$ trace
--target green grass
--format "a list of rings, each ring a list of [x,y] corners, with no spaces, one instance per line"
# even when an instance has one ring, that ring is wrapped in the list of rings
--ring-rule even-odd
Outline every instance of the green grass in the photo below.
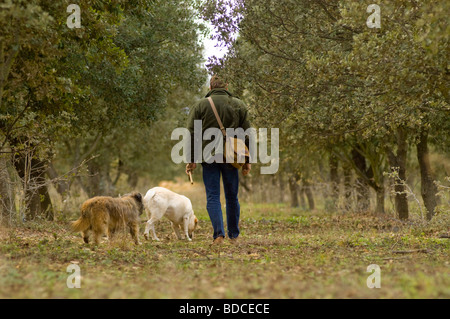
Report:
[[[25,224],[12,229],[0,229],[0,298],[250,298],[450,298],[449,257],[450,240],[438,236],[448,230],[448,216],[438,216],[442,221],[435,223],[402,223],[392,219],[366,215],[319,212],[308,213],[282,205],[262,204],[244,204],[242,208],[241,227],[241,246],[225,243],[220,249],[211,249],[211,226],[206,210],[196,209],[201,228],[195,233],[194,242],[180,241],[176,239],[167,220],[163,220],[155,227],[161,242],[145,242],[140,246],[135,246],[127,235],[111,243],[105,242],[97,248],[83,244],[80,234],[71,234],[67,229],[68,222],[61,221],[52,223],[44,221]],[[70,289],[66,287],[67,267],[72,263],[79,264],[81,271],[81,289]],[[369,289],[365,283],[370,274],[365,271],[370,264],[378,264],[381,268],[381,289]],[[422,250],[410,253],[398,252]]]

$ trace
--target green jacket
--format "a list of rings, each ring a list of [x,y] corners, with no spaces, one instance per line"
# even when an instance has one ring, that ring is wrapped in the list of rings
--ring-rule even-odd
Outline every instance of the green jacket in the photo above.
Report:
[[[238,98],[233,96],[230,92],[224,89],[214,89],[208,93],[205,98],[200,100],[191,108],[187,122],[187,127],[191,134],[192,156],[193,158],[194,132],[194,121],[198,120],[202,120],[202,135],[209,128],[220,128],[210,104],[207,98],[210,97],[212,98],[225,128],[241,128],[245,130],[249,129],[250,125],[247,108],[244,102]],[[207,144],[211,143],[211,141],[202,141],[202,151]]]

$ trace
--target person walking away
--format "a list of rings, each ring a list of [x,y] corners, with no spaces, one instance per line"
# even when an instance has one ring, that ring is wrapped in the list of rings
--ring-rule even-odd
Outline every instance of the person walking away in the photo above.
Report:
[[[202,164],[203,172],[203,178],[207,200],[207,209],[213,228],[213,245],[217,245],[223,243],[225,235],[223,216],[220,199],[220,180],[222,176],[226,204],[227,232],[229,239],[235,244],[240,234],[239,226],[240,212],[240,205],[238,197],[239,185],[239,173],[238,169],[227,163],[219,163],[223,161],[223,154],[213,154],[215,160],[207,164],[208,159],[204,159]],[[190,111],[187,123],[187,127],[191,134],[191,146],[194,150],[194,121],[198,120],[202,120],[202,136],[205,131],[210,128],[220,128],[208,98],[211,97],[215,105],[221,120],[225,128],[241,128],[245,131],[251,127],[248,118],[248,111],[245,103],[228,91],[228,84],[217,76],[212,76],[210,83],[210,90],[204,99],[201,99]],[[191,163],[186,165],[186,174],[191,173],[198,167],[194,160],[194,153],[192,150],[191,155]],[[251,163],[245,163],[242,168],[242,172],[244,176],[248,175],[251,170]],[[203,141],[202,146],[202,151],[206,144],[212,141]],[[220,162],[216,159],[222,159]]]

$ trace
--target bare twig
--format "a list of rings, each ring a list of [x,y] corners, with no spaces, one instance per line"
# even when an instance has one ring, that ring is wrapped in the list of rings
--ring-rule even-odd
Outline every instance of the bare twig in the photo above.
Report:
[[[427,249],[414,249],[416,250],[411,250],[397,251],[393,251],[394,254],[404,254],[421,253],[429,253],[431,252]]]

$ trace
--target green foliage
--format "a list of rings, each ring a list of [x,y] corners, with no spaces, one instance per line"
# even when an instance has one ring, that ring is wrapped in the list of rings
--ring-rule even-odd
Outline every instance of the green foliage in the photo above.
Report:
[[[441,11],[433,8],[440,5],[444,10],[446,5],[436,2],[431,3],[394,1],[383,3],[383,25],[380,30],[367,28],[365,24],[367,1],[340,1],[338,5],[332,5],[330,1],[309,2],[284,1],[280,2],[268,1],[238,1],[234,8],[234,13],[220,19],[216,16],[218,9],[209,17],[221,31],[228,31],[232,29],[229,25],[237,13],[241,14],[239,39],[233,44],[231,52],[227,58],[210,67],[217,72],[225,72],[233,84],[248,91],[255,112],[265,125],[279,125],[282,121],[295,136],[312,136],[327,141],[354,135],[367,139],[373,136],[380,137],[388,135],[400,124],[414,128],[425,126],[434,126],[448,114],[448,101],[445,96],[447,89],[445,83],[448,37],[440,26],[431,31],[430,26],[424,27],[423,21],[428,18],[427,11]],[[430,50],[426,55],[424,48],[425,37],[439,36],[440,50]],[[441,25],[442,17],[437,16],[433,25]]]
[[[420,134],[427,132],[432,138],[429,142],[448,152],[449,143],[448,54],[449,29],[445,12],[449,5],[439,1],[388,1],[381,4],[381,29],[369,29],[366,24],[369,1],[301,1],[247,0],[243,1],[212,1],[204,5],[204,14],[219,31],[219,38],[228,44],[231,50],[225,58],[212,61],[210,71],[224,75],[248,102],[256,125],[283,128],[280,145],[286,167],[294,172],[309,175],[323,164],[322,158],[328,154],[337,156],[341,162],[354,168],[354,172],[375,190],[382,189],[384,182],[381,174],[386,170],[387,155],[399,148],[398,131],[403,130],[408,145],[416,145]],[[364,159],[366,167],[363,171],[355,165],[351,151],[357,151]],[[234,42],[227,35],[239,28],[239,36]]]
[[[79,134],[75,140],[65,139],[61,151],[72,159],[68,164],[79,162],[80,154],[90,153],[95,145],[94,153],[100,156],[92,161],[96,168],[89,173],[105,176],[101,183],[108,186],[89,193],[115,193],[107,187],[111,187],[110,175],[111,163],[118,161],[117,174],[126,173],[132,179],[154,173],[160,177],[168,172],[164,168],[171,167],[170,154],[167,150],[171,131],[178,126],[176,122],[177,114],[183,114],[183,109],[192,103],[191,98],[203,85],[206,73],[199,66],[202,59],[202,47],[198,41],[204,27],[193,20],[195,12],[188,2],[180,1],[157,1],[151,4],[151,8],[130,8],[122,20],[112,40],[126,54],[127,64],[119,74],[115,67],[107,61],[84,69],[84,73],[81,79],[89,84],[96,102],[91,111],[80,110],[79,118],[85,121],[78,126]],[[173,108],[166,113],[165,109],[168,104]],[[98,179],[87,183],[99,183]],[[165,178],[170,178],[171,174],[166,174]],[[160,122],[153,127],[156,120]],[[135,187],[135,183],[130,184]]]
[[[181,108],[171,111],[170,116],[192,103],[191,96],[185,99],[184,92],[197,93],[202,87],[207,73],[199,67],[202,61],[202,46],[198,38],[206,33],[206,28],[196,19],[198,2],[181,0],[161,1],[138,0],[134,1],[113,0],[108,2],[85,0],[78,2],[81,12],[81,28],[69,29],[66,24],[68,1],[36,1],[6,0],[1,2],[0,17],[0,125],[3,137],[2,149],[25,153],[33,149],[33,155],[47,162],[54,161],[56,169],[60,172],[74,171],[77,176],[80,164],[94,156],[88,174],[102,176],[102,184],[110,184],[112,178],[109,174],[113,163],[121,163],[122,172],[143,175],[146,169],[151,169],[146,163],[153,144],[147,139],[152,133],[152,123],[159,119],[164,119],[166,105],[171,104]],[[168,101],[175,91],[178,102]],[[166,137],[171,126],[167,126],[162,134]],[[93,193],[108,190],[101,187]]]

